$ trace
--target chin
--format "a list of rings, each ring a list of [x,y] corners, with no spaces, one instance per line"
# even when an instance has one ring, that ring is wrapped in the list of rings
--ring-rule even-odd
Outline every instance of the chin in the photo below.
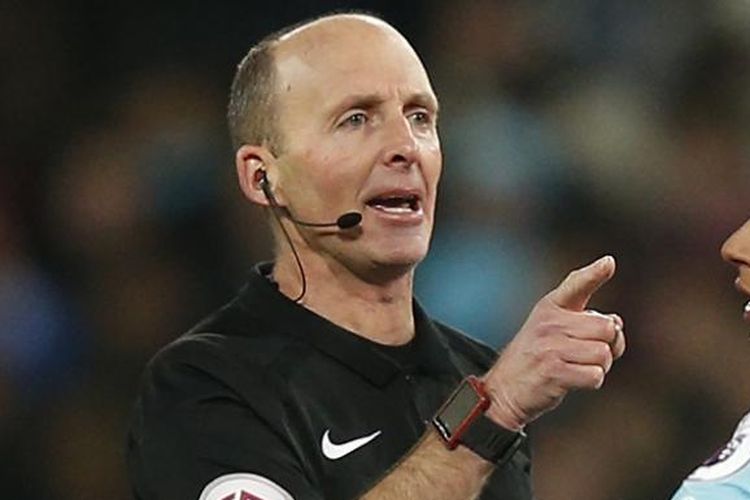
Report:
[[[390,238],[384,242],[382,241],[377,244],[370,244],[359,247],[358,256],[352,260],[352,269],[359,268],[368,281],[385,283],[401,277],[412,272],[417,265],[426,257],[429,247],[429,238]],[[356,254],[350,254],[352,258]]]
[[[378,255],[372,259],[376,266],[380,268],[400,269],[404,272],[413,270],[426,256],[427,252],[427,248],[394,248],[392,251]]]

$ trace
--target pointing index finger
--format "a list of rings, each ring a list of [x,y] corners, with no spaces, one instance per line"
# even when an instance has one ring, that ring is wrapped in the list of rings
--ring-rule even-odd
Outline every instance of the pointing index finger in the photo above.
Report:
[[[549,298],[558,306],[573,311],[584,311],[592,295],[614,275],[616,266],[615,259],[609,254],[584,267],[573,271],[564,279],[560,285],[549,294]]]

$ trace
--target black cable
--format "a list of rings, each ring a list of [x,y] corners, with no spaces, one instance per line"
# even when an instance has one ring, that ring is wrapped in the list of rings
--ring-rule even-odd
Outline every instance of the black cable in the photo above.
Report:
[[[268,182],[264,173],[260,184],[263,191],[271,206],[271,210],[287,241],[292,251],[300,273],[301,279],[301,292],[293,301],[298,304],[306,293],[306,278],[301,261],[301,260],[289,234],[283,224],[278,212],[282,209],[276,202],[275,198],[268,187]]]

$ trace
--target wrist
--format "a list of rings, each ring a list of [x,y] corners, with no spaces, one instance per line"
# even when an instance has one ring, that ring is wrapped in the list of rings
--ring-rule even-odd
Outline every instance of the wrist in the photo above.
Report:
[[[490,404],[485,412],[485,416],[497,424],[509,430],[517,432],[521,431],[527,422],[523,412],[516,406],[508,396],[503,387],[496,388],[487,383],[486,377],[483,377],[486,392],[490,400]]]
[[[460,462],[464,462],[471,467],[479,467],[491,469],[491,463],[471,449],[465,446],[457,446],[454,450],[445,446],[445,441],[444,437],[434,425],[430,425],[428,428],[426,443],[430,446],[443,451],[442,455],[445,457],[451,457],[455,456]]]
[[[501,425],[488,417],[486,412],[492,404],[482,381],[471,374],[464,380],[445,403],[441,407],[431,421],[435,429],[449,450],[456,450],[462,445],[484,459],[497,465],[503,464],[513,456],[526,437],[521,428],[515,429]]]

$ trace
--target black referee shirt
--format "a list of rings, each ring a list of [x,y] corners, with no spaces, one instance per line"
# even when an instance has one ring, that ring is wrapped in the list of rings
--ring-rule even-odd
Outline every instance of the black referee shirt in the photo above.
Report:
[[[386,473],[414,446],[426,430],[426,422],[466,374],[482,374],[491,366],[496,354],[490,349],[427,317],[416,302],[414,306],[416,333],[414,340],[401,348],[381,346],[341,328],[289,300],[265,277],[270,271],[270,265],[258,265],[238,297],[159,352],[147,367],[128,440],[128,464],[135,495],[139,500],[197,500],[208,484],[220,477],[238,473],[251,473],[283,487],[295,500],[354,499]],[[508,464],[496,470],[480,498],[510,500],[531,498],[529,451],[523,447]],[[262,497],[237,491],[219,499],[237,500]]]

